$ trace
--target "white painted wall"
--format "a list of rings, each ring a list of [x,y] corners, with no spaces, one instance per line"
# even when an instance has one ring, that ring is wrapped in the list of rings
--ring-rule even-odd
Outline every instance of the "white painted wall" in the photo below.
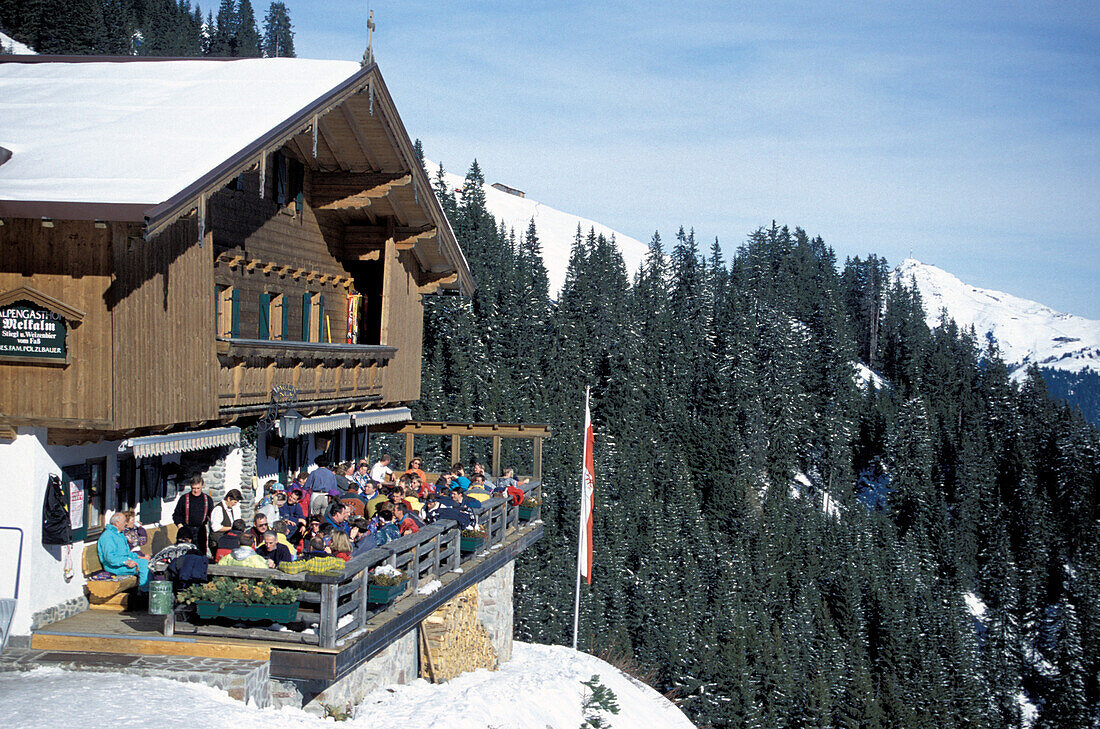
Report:
[[[45,429],[20,429],[16,440],[0,445],[0,503],[6,505],[0,511],[0,525],[20,527],[24,533],[18,601],[12,625],[12,635],[29,635],[32,614],[82,595],[85,581],[80,568],[80,558],[85,543],[76,541],[71,548],[73,576],[69,583],[64,580],[65,547],[42,545],[42,510],[49,474],[61,474],[61,466],[105,456],[109,459],[109,472],[118,470],[110,461],[116,457],[118,444],[110,442],[70,447],[45,447]],[[0,591],[6,597],[11,596],[14,585],[17,561],[13,549],[0,552]]]
[[[65,547],[45,546],[41,543],[42,510],[49,474],[61,474],[61,468],[81,464],[90,459],[106,458],[107,519],[116,507],[114,487],[118,471],[118,441],[106,441],[80,446],[46,445],[46,430],[41,428],[20,428],[18,437],[9,443],[0,442],[0,505],[0,526],[19,527],[24,533],[17,607],[12,626],[12,635],[29,635],[32,614],[82,595],[85,582],[81,567],[81,558],[86,542],[75,542],[71,549],[73,576],[69,583],[64,580]],[[14,532],[0,529],[0,598],[14,595],[18,538]],[[171,495],[163,501],[161,524],[170,522],[177,495]],[[239,479],[241,460],[238,452],[235,471]],[[179,455],[165,457],[165,462],[178,461]]]

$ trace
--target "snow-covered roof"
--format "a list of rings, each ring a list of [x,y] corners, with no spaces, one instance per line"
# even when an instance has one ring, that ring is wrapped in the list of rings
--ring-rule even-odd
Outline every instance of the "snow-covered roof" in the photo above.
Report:
[[[95,61],[31,63],[8,58],[0,66],[0,146],[11,150],[13,156],[0,167],[0,200],[153,205],[166,201],[268,132],[361,71],[355,62],[288,59]]]

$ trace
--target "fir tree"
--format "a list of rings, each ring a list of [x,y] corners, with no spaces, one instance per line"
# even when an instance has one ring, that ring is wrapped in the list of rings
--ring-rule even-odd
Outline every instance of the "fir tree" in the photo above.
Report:
[[[272,2],[264,19],[263,36],[263,55],[270,58],[275,57],[295,57],[293,37],[294,33],[288,9],[284,2]]]
[[[237,11],[237,25],[235,49],[235,55],[242,57],[261,57],[261,40],[257,25],[254,11],[249,0],[240,0]]]

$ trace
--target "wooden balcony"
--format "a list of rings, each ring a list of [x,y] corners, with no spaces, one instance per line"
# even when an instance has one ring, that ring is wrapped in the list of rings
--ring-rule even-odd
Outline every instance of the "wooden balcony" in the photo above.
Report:
[[[260,413],[268,406],[273,388],[292,387],[297,390],[297,408],[306,414],[333,408],[361,405],[367,406],[381,401],[386,366],[397,352],[395,347],[247,339],[218,339],[217,352],[220,366],[218,373],[218,408],[221,416]]]

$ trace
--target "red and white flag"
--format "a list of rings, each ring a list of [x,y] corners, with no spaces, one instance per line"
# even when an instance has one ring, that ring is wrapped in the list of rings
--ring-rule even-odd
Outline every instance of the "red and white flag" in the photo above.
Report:
[[[589,391],[586,387],[584,438],[580,522],[580,534],[578,558],[579,573],[586,578],[588,584],[592,583],[593,544],[592,539],[594,500],[594,435],[589,406]]]

